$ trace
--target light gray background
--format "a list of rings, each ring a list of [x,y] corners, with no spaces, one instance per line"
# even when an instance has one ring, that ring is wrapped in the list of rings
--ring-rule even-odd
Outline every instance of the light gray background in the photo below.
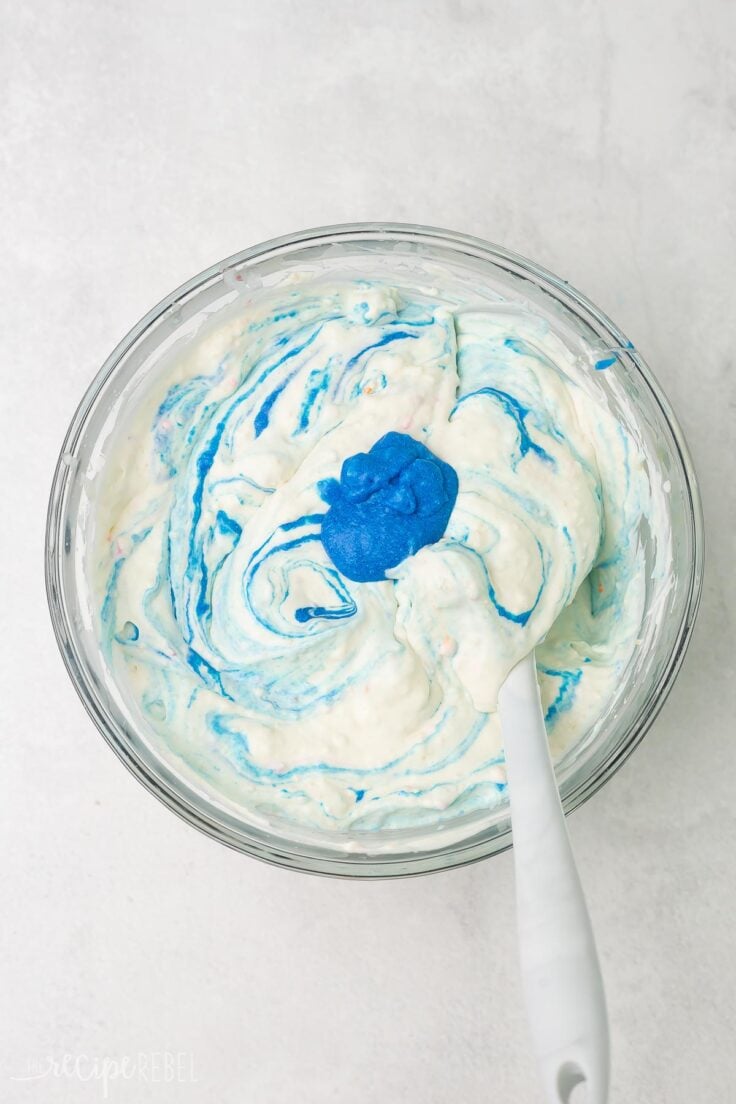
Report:
[[[700,476],[710,534],[703,609],[684,669],[659,720],[630,763],[569,823],[599,938],[615,1045],[612,1101],[681,1104],[734,1100],[734,845],[734,364],[736,337],[736,8],[729,0],[481,3],[463,2],[165,2],[1,0],[2,205],[0,227],[2,564],[0,570],[3,821],[1,1099],[12,1104],[82,1104],[103,1098],[101,1084],[58,1077],[13,1081],[63,1054],[116,1057],[163,1051],[191,1053],[197,1083],[113,1082],[108,1099],[125,1104],[275,1104],[279,1102],[534,1102],[540,1100],[525,1033],[515,955],[510,855],[448,875],[397,883],[349,884],[284,873],[225,850],[179,822],[128,775],[95,732],[66,677],[50,631],[42,585],[43,512],[57,451],[77,401],[112,346],[152,304],[190,275],[244,246],[291,230],[341,220],[390,219],[435,223],[482,236],[532,257],[576,284],[615,319],[647,357],[679,412]]]

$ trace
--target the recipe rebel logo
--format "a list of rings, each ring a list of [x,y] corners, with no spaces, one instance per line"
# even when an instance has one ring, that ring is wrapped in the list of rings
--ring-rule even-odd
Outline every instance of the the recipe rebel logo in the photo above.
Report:
[[[114,1082],[125,1081],[153,1084],[174,1084],[195,1083],[199,1080],[196,1075],[194,1055],[190,1053],[162,1050],[115,1056],[105,1055],[72,1054],[68,1053],[58,1056],[47,1055],[42,1059],[28,1061],[25,1073],[10,1074],[10,1081],[30,1083],[59,1079],[96,1085],[102,1099],[109,1100]]]

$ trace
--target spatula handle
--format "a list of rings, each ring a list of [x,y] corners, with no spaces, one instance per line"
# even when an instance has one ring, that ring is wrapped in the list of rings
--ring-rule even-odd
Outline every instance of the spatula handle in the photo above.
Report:
[[[570,844],[550,756],[533,654],[512,670],[501,691],[499,705],[505,749],[512,814],[519,948],[528,1019],[549,1104],[566,1104],[575,1085],[583,1080],[587,1086],[586,1104],[605,1104],[608,1094],[609,1064],[609,1037],[604,991],[592,928]]]

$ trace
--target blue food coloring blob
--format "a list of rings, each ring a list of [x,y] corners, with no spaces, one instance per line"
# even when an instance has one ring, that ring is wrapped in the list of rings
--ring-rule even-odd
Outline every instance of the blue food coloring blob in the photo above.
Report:
[[[458,494],[458,477],[453,467],[438,458],[424,445],[405,434],[391,431],[373,445],[368,453],[359,453],[345,460],[342,466],[340,480],[330,479],[319,483],[319,492],[330,508],[322,520],[321,538],[328,555],[343,576],[358,582],[378,581],[386,578],[386,572],[426,545],[435,543],[443,536]]]

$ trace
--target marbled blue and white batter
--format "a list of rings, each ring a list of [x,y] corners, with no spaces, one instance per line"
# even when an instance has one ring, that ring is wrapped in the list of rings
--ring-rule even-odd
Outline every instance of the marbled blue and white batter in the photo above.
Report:
[[[117,685],[145,721],[159,749],[227,798],[248,809],[326,828],[422,825],[502,801],[505,775],[496,706],[499,687],[513,665],[536,647],[550,736],[558,750],[581,737],[606,704],[635,646],[643,602],[643,566],[634,533],[649,504],[649,489],[636,444],[582,382],[579,363],[543,319],[516,309],[458,310],[424,297],[411,302],[381,283],[283,288],[172,358],[107,450],[94,556],[102,639]],[[371,450],[391,433],[391,490],[372,500],[351,490],[350,457],[383,455]],[[347,527],[368,533],[369,566],[344,552]],[[370,513],[387,509],[401,516],[390,532]],[[420,462],[397,490],[398,471]]]

